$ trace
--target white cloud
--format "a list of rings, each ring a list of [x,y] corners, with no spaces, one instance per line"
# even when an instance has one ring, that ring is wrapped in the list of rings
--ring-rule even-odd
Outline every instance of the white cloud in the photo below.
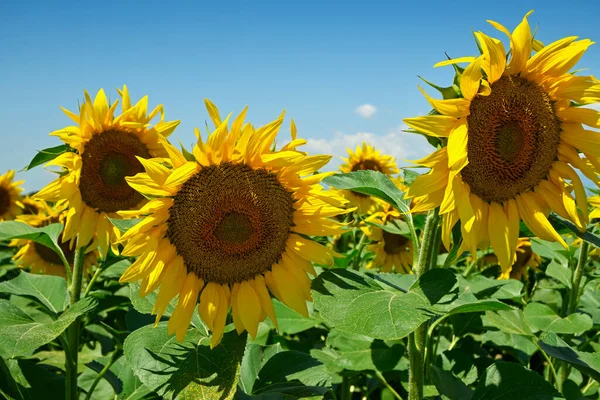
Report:
[[[332,154],[334,157],[324,170],[336,170],[343,162],[340,157],[348,157],[347,148],[354,150],[364,142],[369,143],[383,154],[395,156],[398,166],[407,166],[411,164],[404,159],[412,160],[420,158],[430,153],[434,150],[421,135],[404,132],[402,131],[408,127],[403,125],[383,135],[366,132],[359,132],[352,134],[348,134],[341,132],[335,132],[332,138],[321,138],[307,139],[307,144],[300,149],[304,150],[312,154]]]
[[[355,113],[356,113],[364,118],[369,118],[373,117],[376,113],[377,109],[376,107],[370,104],[362,104],[355,109]]]

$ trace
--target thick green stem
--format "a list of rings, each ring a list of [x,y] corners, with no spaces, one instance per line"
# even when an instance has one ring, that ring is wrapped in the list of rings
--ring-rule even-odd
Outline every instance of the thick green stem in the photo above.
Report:
[[[402,398],[398,393],[387,381],[381,372],[375,369],[375,373],[378,378],[388,389],[396,399],[401,400],[402,400]]]
[[[424,323],[415,330],[409,337],[409,359],[410,363],[409,374],[409,400],[418,400],[422,399],[424,378],[424,356],[426,344],[427,332],[427,323]],[[424,229],[422,242],[419,251],[417,261],[413,268],[413,273],[418,280],[431,266],[432,252],[440,250],[435,248],[435,239],[439,222],[439,211],[437,208],[428,212]]]
[[[65,351],[66,359],[65,363],[66,371],[66,396],[67,400],[78,400],[78,394],[77,378],[78,372],[78,353],[79,345],[80,325],[81,321],[78,317],[67,329],[67,345],[69,350]],[[81,294],[83,270],[85,255],[85,247],[76,249],[74,256],[72,283],[69,287],[70,301],[71,306],[81,299]]]
[[[569,315],[573,313],[577,307],[579,299],[580,285],[583,273],[588,257],[589,243],[585,241],[582,241],[578,262],[572,278],[572,285],[569,298],[569,302],[568,313]]]

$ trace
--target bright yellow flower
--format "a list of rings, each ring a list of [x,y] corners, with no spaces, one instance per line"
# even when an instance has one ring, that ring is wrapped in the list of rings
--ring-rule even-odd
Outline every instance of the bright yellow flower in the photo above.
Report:
[[[395,174],[400,173],[393,156],[387,155],[383,155],[370,144],[363,142],[362,146],[357,146],[354,152],[349,148],[347,149],[349,156],[341,159],[346,163],[340,166],[340,172],[347,173],[362,170],[372,170],[380,172],[390,177]],[[347,190],[341,190],[340,194],[348,200],[353,206],[357,207],[359,213],[364,214],[375,212],[378,208],[378,204],[374,199],[367,195]]]
[[[180,121],[165,122],[162,104],[148,114],[148,97],[144,97],[133,107],[126,85],[122,90],[118,90],[121,100],[122,113],[118,116],[114,116],[118,101],[109,106],[105,93],[100,88],[93,102],[87,92],[78,114],[62,109],[77,125],[67,127],[51,133],[73,148],[76,152],[65,152],[46,165],[55,165],[65,168],[64,174],[39,192],[33,197],[50,201],[67,200],[69,208],[65,224],[63,239],[73,241],[78,234],[78,246],[83,247],[93,241],[88,249],[99,247],[105,256],[109,246],[114,244],[120,236],[119,230],[113,226],[107,217],[118,218],[117,211],[137,209],[147,201],[126,183],[125,177],[132,176],[144,170],[138,158],[167,157],[163,144],[165,137],[173,132]],[[152,127],[149,123],[160,113],[160,121]]]
[[[0,175],[0,221],[11,220],[21,213],[22,211],[18,204],[20,193],[23,189],[19,187],[24,181],[19,181],[13,182],[15,171],[13,170],[8,170],[4,175]]]
[[[576,106],[600,102],[600,82],[591,76],[577,76],[569,72],[592,43],[589,39],[579,40],[575,37],[567,37],[543,47],[537,42],[535,47],[527,17],[529,13],[512,33],[496,22],[489,22],[509,37],[511,58],[507,63],[507,51],[499,40],[479,32],[475,33],[483,53],[478,57],[467,57],[443,62],[436,65],[469,62],[460,79],[462,98],[435,100],[424,93],[430,103],[439,114],[407,119],[406,123],[414,129],[430,136],[447,138],[447,146],[416,162],[432,170],[421,176],[408,188],[407,197],[414,200],[413,211],[424,211],[439,207],[443,219],[442,236],[445,246],[449,249],[451,229],[460,219],[464,240],[463,245],[475,255],[477,248],[490,244],[497,255],[505,278],[509,276],[510,267],[515,261],[521,219],[541,239],[558,242],[567,248],[565,241],[547,220],[550,210],[572,221],[583,231],[588,221],[587,202],[584,187],[575,169],[579,170],[592,181],[597,182],[600,169],[600,133],[584,129],[583,125],[600,128],[600,112],[589,108]]]
[[[256,130],[249,124],[244,124],[246,109],[229,125],[229,115],[223,122],[215,105],[206,100],[208,112],[216,128],[204,142],[198,130],[198,141],[193,150],[194,161],[188,161],[174,146],[166,145],[170,157],[167,163],[156,160],[142,160],[146,171],[126,180],[141,193],[154,197],[139,212],[120,212],[123,217],[144,216],[143,220],[126,232],[121,239],[127,242],[122,254],[140,257],[122,276],[121,283],[142,280],[140,295],[144,296],[160,286],[154,310],[159,321],[171,299],[179,295],[178,304],[169,321],[169,333],[175,332],[178,340],[183,341],[199,297],[198,313],[212,332],[211,347],[217,345],[222,338],[228,310],[232,309],[233,321],[238,332],[246,330],[255,338],[259,323],[267,316],[277,324],[269,291],[285,304],[304,315],[308,314],[306,302],[311,300],[309,274],[316,275],[311,262],[331,265],[335,252],[307,237],[332,235],[340,232],[341,225],[330,218],[344,212],[342,199],[324,190],[318,183],[331,173],[314,174],[332,158],[324,155],[309,156],[295,149],[306,141],[296,138],[296,129],[292,122],[292,141],[279,151],[273,151],[273,144],[284,116]]]
[[[377,268],[384,272],[411,273],[411,266],[413,263],[413,244],[409,237],[402,235],[386,231],[378,227],[366,224],[362,230],[373,243],[367,246],[367,250],[375,254],[375,258],[370,262],[367,268]],[[365,219],[365,222],[373,222],[382,225],[394,220],[402,220],[402,215],[396,210],[388,204],[384,206],[383,211],[377,212]]]
[[[28,195],[21,199],[17,203],[22,210],[23,217],[25,215],[40,215],[40,214],[44,215],[47,211],[48,206],[44,200],[39,199],[35,199]]]
[[[32,273],[60,276],[66,277],[65,267],[61,259],[54,251],[47,247],[31,240],[21,239],[11,241],[10,246],[19,248],[17,252],[13,257],[17,266],[21,268],[29,268]],[[60,203],[53,207],[49,206],[42,201],[38,201],[36,205],[42,207],[40,213],[36,214],[25,214],[17,217],[17,221],[23,222],[34,227],[41,227],[55,223],[64,223],[68,211],[64,202]],[[84,271],[88,274],[93,273],[93,266],[97,265],[99,254],[95,249],[86,253],[84,260]],[[74,255],[74,250],[67,243],[62,241],[59,235],[59,245],[71,267],[73,269]]]

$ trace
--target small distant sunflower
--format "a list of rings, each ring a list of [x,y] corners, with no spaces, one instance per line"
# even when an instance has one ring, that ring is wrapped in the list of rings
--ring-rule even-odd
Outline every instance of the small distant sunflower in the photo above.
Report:
[[[395,174],[400,173],[393,156],[383,155],[370,144],[363,142],[362,146],[357,146],[354,152],[348,148],[348,158],[341,158],[346,163],[340,166],[340,172],[347,173],[362,170],[372,170],[380,172],[390,177]],[[340,191],[342,196],[349,200],[350,204],[358,208],[358,212],[363,214],[376,211],[372,208],[377,205],[376,201],[369,196],[364,194],[347,190]]]
[[[139,192],[155,197],[139,211],[121,212],[124,217],[141,216],[146,217],[123,235],[122,241],[128,241],[121,254],[140,257],[121,277],[121,283],[142,280],[140,295],[145,295],[160,286],[154,310],[158,322],[172,298],[179,294],[178,304],[169,321],[169,333],[175,332],[178,340],[183,340],[199,297],[198,313],[212,331],[211,347],[221,341],[229,307],[238,333],[247,330],[254,338],[259,324],[267,315],[276,324],[276,318],[269,293],[303,315],[308,316],[306,301],[311,301],[309,274],[316,275],[311,262],[331,265],[335,252],[307,237],[332,235],[340,232],[341,224],[329,218],[343,213],[343,200],[318,184],[326,174],[314,174],[330,160],[331,156],[309,156],[294,149],[305,140],[297,139],[294,126],[291,142],[279,151],[273,151],[273,144],[284,116],[256,130],[249,124],[244,124],[246,109],[228,126],[229,116],[222,122],[217,108],[206,100],[208,112],[216,128],[204,142],[197,130],[198,141],[193,150],[195,161],[187,161],[177,149],[167,144],[170,165],[153,160],[141,160],[147,172],[126,179]]]
[[[120,235],[118,229],[113,226],[107,217],[118,218],[117,211],[136,209],[145,203],[145,198],[128,185],[124,178],[143,171],[142,164],[138,158],[167,157],[162,144],[167,136],[173,132],[180,121],[164,122],[164,114],[162,104],[148,114],[148,97],[144,97],[132,107],[127,87],[123,86],[123,90],[117,90],[121,98],[122,114],[114,117],[118,101],[109,106],[105,93],[100,88],[93,102],[87,92],[78,114],[62,109],[77,125],[66,127],[50,134],[57,136],[76,151],[65,152],[46,165],[55,165],[65,168],[64,174],[39,192],[33,197],[50,201],[67,200],[69,209],[66,220],[63,239],[73,241],[78,234],[78,247],[86,246],[94,239],[90,246],[94,248],[99,246],[105,256],[109,246],[117,241]],[[160,122],[150,127],[150,121],[160,113]]]
[[[536,269],[541,263],[541,257],[532,250],[530,238],[526,237],[518,238],[518,242],[516,252],[516,258],[509,271],[509,277],[512,279],[521,280],[528,268]],[[478,260],[478,264],[483,267],[484,266],[498,265],[498,257],[493,253],[486,254]]]
[[[442,62],[437,65],[465,62],[470,63],[460,76],[461,98],[435,100],[424,94],[438,114],[404,120],[411,128],[430,136],[446,138],[449,145],[416,162],[432,170],[416,179],[408,190],[407,197],[414,200],[413,211],[424,211],[439,207],[443,218],[442,236],[445,246],[449,249],[451,228],[460,220],[465,246],[475,255],[477,248],[490,244],[497,255],[505,278],[509,276],[510,267],[515,260],[521,219],[541,239],[558,242],[567,248],[565,241],[547,220],[550,210],[570,220],[584,231],[588,218],[586,192],[575,168],[597,184],[600,168],[600,133],[584,129],[582,125],[600,128],[600,112],[580,106],[600,102],[600,82],[591,76],[577,76],[569,72],[593,42],[572,37],[561,39],[544,47],[538,42],[534,42],[527,15],[512,34],[501,24],[489,22],[510,38],[510,62],[502,42],[479,32],[475,33],[482,51],[480,57],[468,57]]]
[[[367,268],[377,268],[384,272],[411,273],[411,266],[413,262],[413,245],[411,239],[404,235],[389,232],[375,226],[367,224],[362,230],[373,243],[367,246],[367,250],[375,254],[375,258],[368,264]],[[373,222],[382,225],[394,220],[402,220],[402,215],[396,210],[389,205],[384,205],[382,211],[377,212],[365,219],[365,222]]]
[[[19,194],[23,189],[19,187],[24,181],[19,181],[13,182],[15,171],[13,170],[8,170],[4,175],[0,175],[0,222],[13,219],[22,212],[18,205],[19,198],[20,198]]]
[[[22,210],[22,214],[19,219],[22,220],[26,216],[48,215],[51,209],[51,208],[44,200],[32,198],[30,195],[28,195],[18,201],[17,204]]]
[[[60,257],[51,249],[39,243],[30,240],[22,239],[11,240],[10,246],[19,248],[17,252],[13,257],[17,266],[21,268],[29,268],[32,273],[51,275],[66,277],[65,267]],[[34,227],[41,227],[55,223],[63,223],[67,215],[66,205],[62,203],[54,207],[45,205],[44,212],[34,215],[22,215],[16,218],[20,221]],[[84,272],[88,274],[92,273],[94,265],[97,265],[99,255],[97,251],[93,250],[86,253],[84,261]],[[71,267],[73,267],[74,259],[74,251],[68,243],[62,241],[59,235],[59,245]]]

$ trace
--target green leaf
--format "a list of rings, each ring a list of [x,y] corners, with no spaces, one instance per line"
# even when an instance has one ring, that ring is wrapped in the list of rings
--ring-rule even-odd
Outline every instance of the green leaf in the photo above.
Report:
[[[123,233],[127,232],[129,229],[136,225],[144,219],[142,218],[127,219],[111,218],[107,216],[107,217],[112,224]]]
[[[475,298],[472,300],[459,299],[451,304],[455,307],[449,308],[448,315],[452,315],[456,314],[477,312],[490,311],[503,311],[512,310],[512,308],[506,304],[496,300],[478,300]]]
[[[329,334],[326,341],[326,347],[320,350],[311,350],[311,355],[326,365],[330,371],[340,372],[344,370],[360,371],[367,370],[378,370],[383,372],[390,371],[396,368],[400,362],[405,350],[404,346],[400,343],[389,343],[362,335],[350,334],[345,333],[336,329],[332,329]]]
[[[411,169],[407,168],[403,168],[402,170],[403,174],[403,181],[405,185],[410,186],[421,174]]]
[[[482,343],[489,342],[509,353],[513,355],[524,365],[528,365],[531,356],[538,350],[536,345],[532,342],[531,337],[499,331],[486,331],[481,339]]]
[[[367,225],[374,226],[390,233],[399,235],[410,236],[411,233],[408,225],[405,221],[397,219],[398,220],[393,220],[389,221],[385,224],[380,224],[373,222],[368,221],[364,221]]]
[[[134,373],[147,388],[158,393],[161,397],[170,399],[175,397],[201,399],[232,399],[235,393],[246,340],[246,334],[238,336],[236,332],[229,332],[225,334],[221,343],[212,350],[210,348],[210,338],[198,329],[189,329],[183,342],[178,342],[175,337],[167,335],[167,322],[162,322],[155,328],[151,325],[136,330],[127,337],[124,346],[125,356]]]
[[[261,367],[261,361],[263,353],[261,345],[255,344],[248,341],[246,347],[243,358],[242,358],[239,382],[240,388],[247,394],[251,394],[255,382]]]
[[[43,305],[48,310],[57,315],[64,310],[68,303],[68,294],[66,280],[60,277],[48,275],[36,275],[21,271],[17,277],[9,281],[0,283],[0,293],[14,294],[32,299]]]
[[[409,208],[410,201],[403,200],[403,194],[387,176],[381,172],[370,170],[362,170],[354,172],[334,175],[326,178],[322,181],[328,185],[340,189],[349,190],[360,193],[373,196],[381,199],[389,203],[403,213],[410,215]]]
[[[472,293],[479,299],[489,297],[497,299],[510,299],[520,297],[524,285],[519,281],[513,279],[505,280],[490,279],[482,275],[474,275],[467,280],[460,276],[458,277],[460,293]]]
[[[309,318],[307,318],[293,310],[277,300],[273,298],[273,305],[277,319],[280,333],[293,335],[317,326],[321,323],[317,319],[312,316],[312,304],[309,304]],[[274,323],[273,325],[269,318],[268,325],[274,328]]]
[[[11,358],[19,356],[24,356],[43,345],[48,343],[57,337],[80,316],[94,309],[97,304],[97,300],[87,297],[74,304],[55,321],[47,323],[40,323],[35,321],[21,310],[9,301],[0,299],[0,356]]]
[[[517,399],[522,400],[551,400],[557,397],[562,398],[561,394],[549,383],[541,376],[535,372],[527,369],[516,363],[511,363],[498,361],[488,367],[480,378],[479,383],[474,392],[471,400],[513,400]]]
[[[543,333],[540,337],[538,344],[548,355],[569,363],[583,373],[588,375],[597,381],[600,381],[600,353],[596,353],[580,352],[573,349],[555,334],[553,333]]]
[[[546,241],[538,238],[533,237],[530,239],[532,246],[532,251],[540,256],[551,260],[555,260],[560,263],[564,264],[568,263],[569,253],[559,243]]]
[[[433,365],[431,367],[431,378],[440,394],[445,396],[453,400],[471,400],[473,395],[473,391],[458,378],[452,374],[452,372],[443,370]]]
[[[312,290],[315,307],[326,322],[345,332],[360,334],[379,339],[402,339],[435,314],[432,307],[453,289],[457,280],[452,272],[442,269],[434,269],[426,273],[416,281],[407,293],[391,288],[385,289],[375,280],[363,274],[349,270],[332,270],[322,273],[313,281]]]
[[[0,395],[4,394],[9,399],[40,400],[52,400],[65,398],[65,380],[64,375],[56,373],[55,368],[45,365],[37,364],[31,360],[23,359],[12,359],[4,360],[0,357]]]
[[[60,145],[53,147],[44,149],[39,151],[34,157],[29,164],[25,169],[26,171],[31,169],[42,164],[44,164],[54,159],[64,152],[69,151],[70,147],[67,145]]]
[[[27,239],[43,245],[51,249],[58,254],[65,264],[67,264],[64,254],[58,243],[58,238],[63,229],[63,225],[59,223],[52,224],[39,228],[35,228],[28,225],[26,223],[14,221],[6,221],[4,222],[0,222],[0,241],[5,241],[15,239]]]
[[[570,230],[577,236],[598,248],[600,248],[600,237],[588,231],[580,232],[578,228],[570,221],[558,215],[551,213],[548,218],[549,222],[551,222],[554,227],[554,225],[563,226]]]
[[[528,336],[532,336],[533,334],[521,310],[516,309],[508,311],[486,312],[486,316],[489,323],[493,326],[504,332]]]
[[[319,361],[313,358],[308,354],[296,351],[285,351],[276,354],[269,359],[259,372],[258,378],[254,384],[253,395],[258,395],[271,394],[281,386],[286,387],[286,383],[290,383],[295,384],[295,389],[310,390],[316,388],[315,392],[323,394],[331,384],[330,377],[324,365]]]
[[[546,270],[546,274],[551,277],[555,279],[559,282],[563,284],[570,289],[571,287],[572,271],[565,265],[560,263],[555,260],[553,260],[548,266]]]
[[[534,302],[527,304],[523,313],[529,325],[533,328],[534,332],[540,331],[565,334],[579,334],[592,328],[593,322],[591,318],[586,314],[574,313],[565,318],[561,318],[549,306],[539,303]]]

